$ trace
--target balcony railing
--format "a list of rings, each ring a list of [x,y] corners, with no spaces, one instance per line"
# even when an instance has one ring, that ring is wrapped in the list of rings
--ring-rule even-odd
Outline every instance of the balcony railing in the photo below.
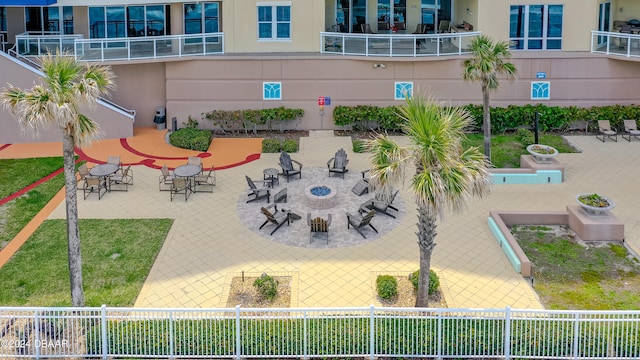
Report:
[[[80,61],[106,61],[148,59],[219,54],[224,54],[224,33],[214,33],[149,37],[129,38],[97,39],[83,39],[81,35],[39,35],[23,34],[16,36],[16,52],[18,56],[29,57],[36,57],[60,49],[74,55]]]
[[[321,53],[327,53],[345,55],[368,56],[403,57],[441,56],[450,55],[460,55],[468,53],[472,39],[479,36],[482,32],[447,33],[435,34],[360,34],[329,32],[321,32]]]
[[[628,57],[640,57],[640,34],[635,34],[614,32],[591,31],[591,53],[600,53],[610,55],[616,55]]]

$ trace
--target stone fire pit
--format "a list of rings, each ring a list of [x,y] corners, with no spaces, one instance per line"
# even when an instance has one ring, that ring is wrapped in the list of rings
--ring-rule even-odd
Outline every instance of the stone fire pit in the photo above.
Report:
[[[333,187],[326,185],[314,185],[306,188],[304,193],[307,199],[309,206],[316,209],[325,209],[332,208],[335,204],[337,192]]]

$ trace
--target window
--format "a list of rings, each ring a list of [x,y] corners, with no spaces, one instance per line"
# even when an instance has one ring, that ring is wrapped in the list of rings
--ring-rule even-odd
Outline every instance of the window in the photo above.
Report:
[[[550,100],[550,82],[546,81],[531,81],[531,100]]]
[[[281,82],[263,82],[263,100],[282,100],[282,86]]]
[[[7,28],[7,20],[6,7],[0,7],[0,42],[7,41],[2,36],[6,36]]]
[[[388,0],[378,0],[378,8],[377,21],[380,23],[394,23],[392,24],[400,23],[404,24],[406,21],[406,0],[396,0],[392,1]],[[391,14],[393,14],[393,21],[391,21]]]
[[[284,5],[258,5],[257,9],[258,13],[258,39],[263,40],[287,40],[291,38],[291,25],[290,4]]]
[[[413,93],[413,82],[395,82],[394,87],[394,100],[404,100],[408,97],[411,97]]]
[[[512,49],[521,50],[558,50],[562,48],[563,5],[513,5],[510,10],[510,43]]]
[[[65,6],[66,7],[25,7],[25,27],[28,32],[36,34],[73,34],[73,8]],[[0,11],[0,27],[2,22],[1,16],[2,14]],[[5,15],[5,28],[6,26],[6,12]]]
[[[131,6],[89,7],[89,32],[90,38],[116,38],[146,36],[158,36],[167,35],[168,23],[166,16],[166,7],[163,5],[149,5],[147,6]]]
[[[184,34],[216,33],[220,31],[219,16],[219,12],[220,4],[217,2],[211,2],[209,3],[188,3],[184,4],[184,27],[185,25]]]

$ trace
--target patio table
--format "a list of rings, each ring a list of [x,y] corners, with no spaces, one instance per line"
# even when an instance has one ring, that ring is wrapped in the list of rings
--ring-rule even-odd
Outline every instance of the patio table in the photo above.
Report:
[[[111,191],[110,187],[110,183],[108,179],[110,175],[115,173],[118,169],[118,165],[114,164],[107,163],[103,164],[99,164],[89,169],[89,174],[92,176],[97,177],[104,181],[107,186],[107,191]]]
[[[185,164],[179,166],[174,169],[174,175],[180,177],[188,178],[192,187],[192,192],[196,192],[195,176],[201,172],[201,168],[199,165],[191,164]]]

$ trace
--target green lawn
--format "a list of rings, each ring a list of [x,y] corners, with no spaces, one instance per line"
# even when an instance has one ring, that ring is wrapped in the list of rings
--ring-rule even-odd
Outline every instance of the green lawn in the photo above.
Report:
[[[132,306],[164,241],[173,221],[169,219],[119,219],[115,220],[83,219],[80,223],[81,246],[83,261],[83,279],[87,306],[99,306],[103,304],[111,306]],[[46,220],[33,235],[9,261],[0,270],[0,278],[2,282],[0,289],[0,303],[4,306],[71,306],[67,251],[66,220]]]
[[[18,233],[51,199],[64,185],[64,174],[61,173],[52,179],[36,187],[27,193],[5,204],[0,207],[0,249]],[[0,189],[0,198],[4,198],[50,174],[63,166],[62,157],[51,157],[49,158],[14,159],[0,159],[0,181],[3,185]]]
[[[510,230],[531,262],[534,274],[534,287],[546,308],[553,309],[623,310],[640,310],[640,265],[639,260],[629,254],[624,246],[615,243],[584,246],[586,245],[577,242],[571,234],[556,234],[552,228],[543,226],[514,226]]]
[[[520,155],[524,155],[528,154],[525,145],[518,141],[515,135],[510,134],[506,135],[493,135],[491,139],[491,152],[493,165],[497,168],[520,168]],[[555,148],[561,153],[572,153],[577,151],[567,143],[561,136],[550,134],[540,134],[539,143],[551,146]],[[477,146],[482,152],[484,147],[484,139],[482,134],[469,134],[464,146]]]

